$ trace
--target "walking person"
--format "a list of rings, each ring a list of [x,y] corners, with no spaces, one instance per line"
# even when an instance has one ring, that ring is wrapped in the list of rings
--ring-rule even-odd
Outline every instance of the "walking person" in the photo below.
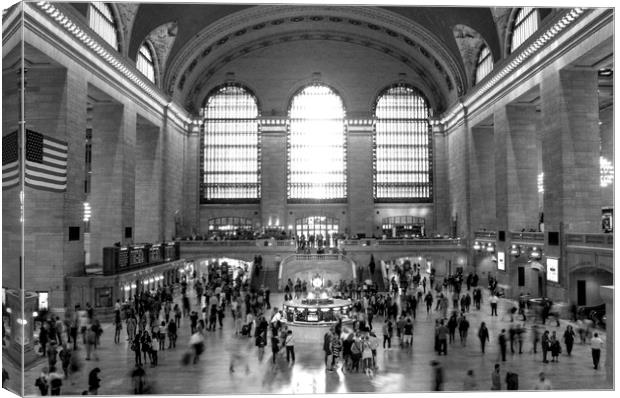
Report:
[[[603,342],[601,338],[599,337],[598,333],[595,333],[590,341],[592,356],[593,361],[594,369],[598,369],[601,353],[601,349]]]
[[[447,323],[448,331],[449,329],[449,343],[453,343],[455,339],[455,332],[458,326],[458,321],[456,311],[454,311],[451,316]]]
[[[541,340],[541,347],[543,355],[543,363],[548,363],[547,356],[547,354],[550,348],[550,343],[549,332],[547,329],[543,334]]]
[[[115,328],[114,343],[117,344],[120,342],[120,336],[122,328],[122,322],[120,314],[120,310],[115,312],[115,318],[114,322]]]
[[[566,347],[567,355],[571,357],[571,354],[575,338],[575,333],[571,325],[568,325],[565,331],[563,336]]]
[[[177,324],[174,319],[170,319],[169,324],[168,322],[167,328],[169,344],[168,348],[170,349],[172,348],[176,348],[177,330]]]
[[[491,316],[497,316],[497,311],[498,297],[494,294],[492,294],[490,300],[491,312]]]
[[[287,359],[287,363],[289,362],[289,358],[292,362],[293,365],[295,361],[294,341],[293,331],[289,329],[286,336],[285,343]]]
[[[492,373],[491,378],[492,383],[491,390],[501,390],[501,381],[500,370],[500,366],[499,364],[495,364],[494,369]]]
[[[443,369],[441,365],[438,361],[434,360],[432,360],[430,364],[433,368],[433,386],[432,390],[435,391],[442,391],[443,389],[443,381],[444,377],[443,373]]]
[[[393,331],[392,322],[388,319],[390,318],[386,318],[384,324],[382,328],[383,336],[383,349],[387,348],[386,347],[386,341],[389,350],[391,347],[391,340]]]
[[[506,361],[506,355],[507,343],[506,330],[502,329],[498,339],[500,350],[501,359],[502,361]]]
[[[485,322],[482,322],[479,329],[478,335],[480,342],[481,346],[481,350],[484,355],[485,352],[485,346],[486,342],[490,341],[489,333],[487,328]]]
[[[98,389],[100,388],[100,384],[101,380],[98,376],[101,371],[100,368],[97,367],[90,371],[88,378],[88,386],[89,384],[88,393],[91,395],[97,395],[98,393]]]
[[[63,383],[62,382],[64,376],[62,372],[57,371],[56,367],[50,367],[50,372],[48,377],[50,388],[50,395],[57,396],[61,395],[61,388]]]
[[[557,338],[556,333],[554,330],[550,338],[550,349],[552,357],[552,362],[559,362],[559,355],[561,352],[561,346],[559,341]]]
[[[460,339],[463,346],[466,346],[467,337],[468,333],[469,325],[470,327],[469,322],[464,315],[460,319],[458,328],[459,328]]]
[[[474,375],[474,371],[470,369],[471,370],[468,370],[466,375],[465,378],[463,388],[464,391],[472,391],[477,389],[477,382]]]

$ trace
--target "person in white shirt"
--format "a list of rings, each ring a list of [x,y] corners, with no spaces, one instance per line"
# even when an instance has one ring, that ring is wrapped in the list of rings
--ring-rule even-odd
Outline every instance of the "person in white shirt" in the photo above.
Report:
[[[295,361],[294,343],[294,339],[292,330],[288,330],[287,333],[284,344],[285,344],[286,349],[287,361],[288,364],[289,360],[289,356],[292,360],[293,365]]]
[[[498,299],[496,295],[492,294],[490,299],[491,311],[491,316],[497,316],[497,307]]]
[[[590,342],[592,354],[594,369],[598,369],[599,361],[600,361],[601,349],[603,342],[601,338],[599,337],[598,333],[594,333],[594,334]]]

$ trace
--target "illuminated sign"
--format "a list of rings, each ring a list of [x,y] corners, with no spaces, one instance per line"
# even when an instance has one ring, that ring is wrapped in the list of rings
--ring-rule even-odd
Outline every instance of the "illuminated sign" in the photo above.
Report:
[[[549,281],[558,283],[559,281],[558,270],[559,259],[557,258],[549,258],[549,256],[546,260],[546,266],[547,280]]]
[[[501,251],[498,251],[497,256],[497,264],[498,270],[506,271],[505,270],[505,253]]]

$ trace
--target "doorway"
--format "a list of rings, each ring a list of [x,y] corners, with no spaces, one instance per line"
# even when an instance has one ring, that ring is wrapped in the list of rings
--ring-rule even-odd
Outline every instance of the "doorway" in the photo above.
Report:
[[[577,280],[577,305],[580,306],[585,306],[586,304],[586,281],[584,280]]]
[[[298,238],[303,235],[306,241],[308,241],[310,236],[314,236],[315,239],[318,239],[320,235],[325,241],[327,246],[331,247],[335,245],[335,237],[334,235],[339,233],[339,219],[325,216],[310,216],[296,219],[295,232]]]

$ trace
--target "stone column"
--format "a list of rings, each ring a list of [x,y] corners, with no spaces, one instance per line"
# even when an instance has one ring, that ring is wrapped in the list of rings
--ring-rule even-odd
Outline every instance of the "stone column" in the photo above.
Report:
[[[267,124],[262,126],[261,141],[261,202],[260,204],[262,225],[268,225],[270,217],[274,224],[276,219],[280,220],[280,225],[294,224],[294,220],[288,220],[287,203],[287,147],[286,126],[282,120],[273,120],[274,124]]]
[[[163,153],[161,136],[163,131],[159,128],[138,115],[136,129],[135,168],[135,226],[134,241],[139,242],[155,242],[163,240],[163,232],[161,226],[161,195],[166,193],[161,191]]]
[[[497,107],[494,113],[495,171],[495,184],[497,229],[506,231],[507,236],[512,231],[537,229],[538,221],[538,194],[537,189],[538,155],[536,145],[537,132],[536,127],[537,113],[534,105],[509,105]]]
[[[434,157],[433,166],[433,189],[434,195],[433,199],[434,205],[434,231],[428,231],[433,233],[448,234],[450,230],[449,190],[448,171],[449,159],[447,149],[447,140],[443,130],[443,126],[434,126],[433,131],[433,153]]]
[[[543,169],[545,178],[544,209],[546,231],[559,231],[562,222],[566,232],[601,233],[600,145],[598,97],[597,93],[598,81],[597,71],[586,69],[572,70],[566,69],[559,72],[555,71],[547,73],[541,81],[541,105],[543,121]]]
[[[492,127],[471,128],[471,137],[472,143],[471,147],[470,166],[471,206],[470,204],[472,236],[474,231],[483,229],[490,230],[496,230],[496,226],[497,218],[495,212],[496,203],[495,188],[495,158],[494,131]]]
[[[93,103],[92,116],[92,165],[91,188],[91,262],[102,264],[102,251],[103,247],[111,246],[116,242],[127,244],[133,241],[135,199],[134,195],[135,185],[135,149],[136,113],[120,103],[112,102]],[[132,228],[132,238],[126,238],[126,228]]]
[[[363,233],[367,237],[371,237],[375,231],[374,216],[373,157],[373,131],[372,120],[351,120],[347,130],[347,178],[348,224],[350,236]]]

